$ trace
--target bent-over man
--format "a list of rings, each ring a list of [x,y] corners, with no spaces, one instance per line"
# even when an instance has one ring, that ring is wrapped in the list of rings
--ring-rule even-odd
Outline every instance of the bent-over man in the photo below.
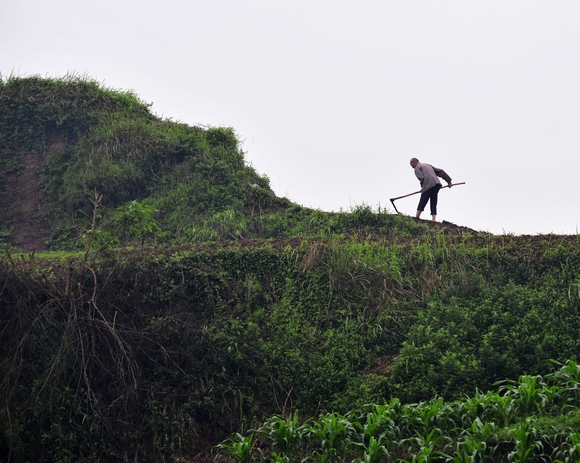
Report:
[[[421,195],[416,213],[416,218],[419,218],[425,207],[428,201],[430,204],[430,209],[433,223],[436,221],[437,209],[438,193],[442,186],[438,177],[443,178],[447,183],[449,187],[452,187],[452,180],[446,172],[442,169],[434,167],[432,165],[425,163],[421,163],[417,158],[412,158],[409,163],[414,170],[416,176],[419,180],[421,185]]]

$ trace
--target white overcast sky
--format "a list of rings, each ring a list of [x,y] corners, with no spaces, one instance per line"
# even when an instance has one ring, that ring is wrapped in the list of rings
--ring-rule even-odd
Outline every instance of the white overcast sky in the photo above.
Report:
[[[446,170],[455,181],[467,184],[440,193],[438,219],[497,234],[578,233],[580,215],[580,1],[494,0],[477,1],[461,0],[203,0],[2,0],[0,4],[0,71],[1,75],[62,77],[68,73],[84,74],[110,88],[134,91],[159,116],[194,125],[233,127],[242,141],[247,161],[260,173],[268,176],[276,194],[308,207],[339,211],[362,205],[392,208],[389,199],[419,190],[419,185],[408,162],[412,156]],[[414,216],[419,195],[395,201],[400,212]]]

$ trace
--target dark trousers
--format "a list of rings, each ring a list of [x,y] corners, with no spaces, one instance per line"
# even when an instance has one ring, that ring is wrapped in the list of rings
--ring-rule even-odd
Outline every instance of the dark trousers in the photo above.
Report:
[[[428,201],[430,202],[431,215],[437,215],[437,209],[438,193],[442,186],[442,185],[438,184],[429,189],[421,194],[420,200],[418,206],[416,210],[423,211]]]

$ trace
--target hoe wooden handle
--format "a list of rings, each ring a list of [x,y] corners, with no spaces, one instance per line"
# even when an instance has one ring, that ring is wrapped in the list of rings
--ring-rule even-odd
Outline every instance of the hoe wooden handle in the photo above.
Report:
[[[394,198],[391,198],[390,200],[394,208],[398,215],[399,212],[396,207],[394,201],[399,199],[414,195],[422,192],[421,191],[421,190],[405,195]],[[457,183],[452,183],[451,187],[452,186],[461,185],[465,184],[465,182],[459,182]],[[446,188],[450,186],[448,185],[444,186],[441,188]]]
[[[420,190],[409,194],[393,198],[390,199],[391,202],[395,200],[403,198],[414,195],[422,192]],[[452,183],[452,186],[462,185],[466,183],[464,182],[460,182],[456,183]],[[442,188],[447,188],[450,186],[448,185],[444,185],[446,186],[442,186]]]

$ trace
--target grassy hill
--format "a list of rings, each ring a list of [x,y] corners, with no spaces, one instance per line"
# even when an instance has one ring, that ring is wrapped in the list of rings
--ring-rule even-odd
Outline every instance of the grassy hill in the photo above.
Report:
[[[0,222],[5,240],[27,250],[57,249],[78,247],[84,233],[90,228],[95,202],[99,205],[99,231],[114,233],[119,211],[130,209],[136,201],[154,211],[154,220],[158,225],[155,241],[159,243],[180,243],[231,235],[235,237],[249,235],[255,232],[270,233],[267,224],[259,223],[259,217],[289,206],[289,201],[273,196],[268,180],[246,164],[233,129],[192,127],[168,120],[162,120],[150,113],[148,106],[131,93],[104,88],[95,82],[72,76],[60,79],[26,78],[9,78],[0,83],[0,185],[2,189]],[[124,243],[134,239],[130,226],[116,237]]]
[[[229,239],[290,237],[345,232],[345,220],[316,210],[309,210],[274,195],[267,179],[245,163],[243,152],[233,129],[220,127],[207,128],[193,127],[151,115],[148,106],[132,93],[113,90],[77,76],[70,76],[59,79],[11,77],[0,82],[0,239],[24,251],[83,249],[90,238],[95,247],[109,241],[116,245],[141,244],[179,245],[193,242]],[[426,229],[384,214],[383,227],[390,229],[403,229],[408,233],[424,233]]]
[[[155,117],[134,94],[106,89],[82,78],[45,79],[34,77],[6,79],[0,89],[0,330],[0,460],[5,461],[210,461],[212,447],[233,435],[222,447],[221,461],[338,461],[391,461],[386,452],[402,461],[508,461],[538,461],[539,446],[524,459],[523,438],[534,436],[553,460],[572,461],[578,416],[574,363],[580,351],[580,256],[578,236],[495,236],[448,224],[432,224],[364,206],[340,214],[307,209],[273,194],[266,179],[246,164],[233,129],[192,127]],[[467,452],[468,440],[476,445],[490,426],[495,430],[492,445],[470,458],[445,460],[454,444]],[[330,448],[321,430],[341,424],[350,429],[350,445],[336,438]],[[392,425],[375,434],[360,432],[373,419],[403,427],[407,430],[396,437]],[[301,429],[302,444],[285,445],[280,429]],[[485,412],[500,403],[511,403],[503,415]],[[514,380],[501,390],[495,382]]]

